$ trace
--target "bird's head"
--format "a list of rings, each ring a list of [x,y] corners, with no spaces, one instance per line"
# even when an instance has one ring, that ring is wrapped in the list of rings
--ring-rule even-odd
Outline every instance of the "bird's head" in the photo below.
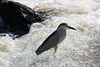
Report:
[[[67,23],[61,23],[58,27],[58,28],[65,29],[65,30],[68,29],[76,30],[76,29],[70,26],[69,27]]]

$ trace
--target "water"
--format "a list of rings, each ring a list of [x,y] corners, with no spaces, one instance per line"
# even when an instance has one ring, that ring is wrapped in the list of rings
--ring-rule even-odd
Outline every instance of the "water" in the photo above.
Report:
[[[13,40],[12,38],[7,35],[5,36],[7,37],[0,37],[0,67],[100,67],[100,0],[17,0],[18,3],[19,2],[28,6],[32,8],[36,11],[43,11],[45,12],[50,11],[49,16],[50,18],[41,23],[37,23],[32,25],[30,30],[29,33],[19,39],[17,39]],[[38,56],[35,53],[35,51],[42,43],[57,27],[61,22],[65,22],[69,25],[77,29],[77,31],[69,30],[65,31],[67,32],[67,35],[65,39],[58,47],[56,55],[56,59],[52,56],[53,50],[51,49],[45,52]]]

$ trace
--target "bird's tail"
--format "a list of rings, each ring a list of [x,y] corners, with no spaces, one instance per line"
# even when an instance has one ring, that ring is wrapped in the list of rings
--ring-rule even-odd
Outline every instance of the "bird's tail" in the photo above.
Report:
[[[42,53],[42,51],[38,50],[37,50],[34,52],[38,55]]]

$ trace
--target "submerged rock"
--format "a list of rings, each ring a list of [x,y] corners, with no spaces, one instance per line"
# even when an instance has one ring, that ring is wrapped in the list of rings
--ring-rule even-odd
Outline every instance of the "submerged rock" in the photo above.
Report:
[[[44,20],[45,20],[46,17],[45,16],[44,17],[45,13],[41,13],[43,14],[36,12],[30,8],[25,5],[21,4],[17,2],[10,1],[4,0],[0,0],[0,15],[4,22],[4,24],[1,28],[0,26],[0,33],[11,33],[15,35],[18,35],[19,37],[23,35],[28,33],[30,28],[30,26],[32,23],[41,22]]]

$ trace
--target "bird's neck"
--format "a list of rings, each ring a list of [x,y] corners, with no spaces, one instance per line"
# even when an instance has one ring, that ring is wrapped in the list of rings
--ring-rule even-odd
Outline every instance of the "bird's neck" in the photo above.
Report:
[[[62,29],[58,29],[56,30],[59,34],[59,43],[60,43],[65,39],[66,35],[66,30]]]

